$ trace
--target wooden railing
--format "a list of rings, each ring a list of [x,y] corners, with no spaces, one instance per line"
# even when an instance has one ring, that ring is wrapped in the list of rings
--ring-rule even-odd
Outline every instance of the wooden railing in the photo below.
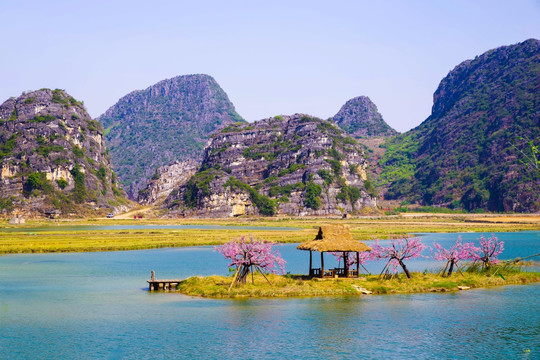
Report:
[[[323,274],[322,277],[325,278],[344,277],[345,277],[345,269],[343,268],[335,268],[333,269],[325,269]],[[312,268],[310,276],[315,277],[321,277],[321,269],[319,268]],[[358,277],[358,272],[357,270],[349,269],[348,272],[347,277]]]

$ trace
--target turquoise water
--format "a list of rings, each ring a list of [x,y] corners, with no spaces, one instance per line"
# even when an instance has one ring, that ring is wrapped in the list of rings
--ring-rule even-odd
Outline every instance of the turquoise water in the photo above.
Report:
[[[210,247],[190,248],[98,253],[8,255],[0,257],[0,359],[166,359],[189,358],[218,359],[240,358],[302,359],[409,358],[476,358],[527,359],[540,358],[540,285],[511,286],[459,293],[278,299],[221,300],[193,298],[173,293],[149,293],[145,287],[152,268],[159,278],[184,277],[194,275],[227,274],[226,261]],[[507,259],[540,252],[540,232],[497,233],[505,243]],[[279,248],[287,262],[287,272],[306,273],[309,253],[295,250],[295,245],[284,245]],[[454,243],[457,234],[425,234],[422,239],[430,246],[434,240],[444,244]],[[415,270],[441,266],[428,259],[419,259],[408,264]],[[477,240],[479,234],[463,234],[463,241]],[[381,271],[382,263],[369,264],[370,271]]]

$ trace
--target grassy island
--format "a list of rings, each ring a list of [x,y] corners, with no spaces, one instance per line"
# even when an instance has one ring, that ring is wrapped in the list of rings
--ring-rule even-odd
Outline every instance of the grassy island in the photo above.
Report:
[[[506,285],[534,283],[540,281],[540,273],[522,271],[519,267],[511,266],[495,266],[488,270],[466,271],[462,274],[455,274],[450,277],[444,277],[431,273],[412,273],[412,279],[407,279],[402,273],[390,278],[379,279],[379,275],[368,275],[358,278],[321,279],[317,278],[310,279],[306,276],[298,275],[287,275],[283,276],[270,274],[266,276],[271,284],[260,274],[254,274],[254,284],[249,276],[246,284],[233,286],[229,292],[232,277],[217,276],[199,277],[191,277],[178,284],[177,290],[186,295],[213,298],[273,297],[292,297],[338,295],[359,295],[366,291],[375,294],[400,294],[459,291],[460,287],[471,288],[481,288]]]

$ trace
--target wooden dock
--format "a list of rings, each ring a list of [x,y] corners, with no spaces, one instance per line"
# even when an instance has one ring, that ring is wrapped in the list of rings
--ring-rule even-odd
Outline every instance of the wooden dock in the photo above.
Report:
[[[151,272],[151,279],[146,281],[149,285],[149,291],[157,291],[161,290],[168,291],[176,291],[176,287],[180,282],[184,280],[185,279],[156,279],[155,276],[155,272],[153,269]]]
[[[151,280],[147,280],[147,281],[149,285],[149,291],[156,291],[160,290],[169,291],[176,291],[176,286],[177,286],[179,282],[183,281],[183,279],[155,279]]]

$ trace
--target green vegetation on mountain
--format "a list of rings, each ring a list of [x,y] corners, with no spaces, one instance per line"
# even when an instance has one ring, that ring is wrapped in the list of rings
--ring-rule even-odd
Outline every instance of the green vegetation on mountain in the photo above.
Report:
[[[498,48],[460,64],[443,79],[434,95],[433,113],[419,126],[386,142],[387,151],[379,163],[383,168],[377,184],[389,186],[385,196],[389,199],[401,199],[426,205],[446,206],[452,208],[462,208],[468,211],[506,211],[527,212],[540,210],[540,172],[532,166],[527,166],[526,155],[531,153],[531,141],[540,138],[540,47],[540,41],[532,39],[519,44]]]
[[[136,197],[137,193],[153,176],[156,168],[169,164],[177,160],[200,159],[201,152],[211,132],[222,126],[244,121],[236,112],[226,94],[212,77],[205,75],[187,75],[164,80],[144,90],[135,91],[125,96],[98,118],[106,129],[105,134],[110,149],[110,153],[121,182],[132,197]]]
[[[92,120],[81,102],[76,100],[63,90],[42,89],[37,91],[26,93],[17,98],[10,98],[0,106],[0,161],[1,175],[0,190],[4,205],[0,211],[16,211],[30,215],[58,211],[63,215],[108,212],[112,211],[114,206],[127,203],[125,196],[117,187],[115,178],[102,136],[102,129],[99,123]]]
[[[211,136],[211,140],[205,151],[203,162],[197,174],[170,194],[164,204],[171,211],[178,211],[184,216],[220,217],[258,214],[265,215],[287,214],[294,215],[311,214],[315,215],[340,214],[365,208],[376,207],[375,193],[366,184],[366,163],[362,147],[332,122],[301,114],[289,116],[278,116],[258,121],[251,124],[232,124]],[[346,196],[335,196],[345,187]]]

